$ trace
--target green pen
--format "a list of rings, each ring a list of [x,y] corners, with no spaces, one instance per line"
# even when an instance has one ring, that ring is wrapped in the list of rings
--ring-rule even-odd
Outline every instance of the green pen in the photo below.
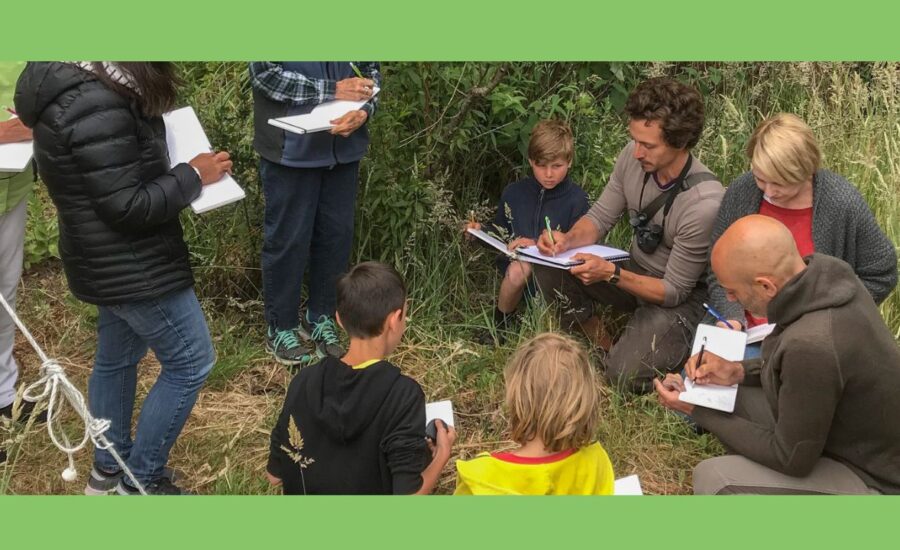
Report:
[[[548,232],[548,236],[551,243],[551,244],[555,246],[555,242],[552,235],[552,231],[549,218],[548,216],[545,216],[545,222],[546,228]]]
[[[358,68],[353,62],[349,62],[350,65],[357,77],[361,78],[365,78],[361,72]]]

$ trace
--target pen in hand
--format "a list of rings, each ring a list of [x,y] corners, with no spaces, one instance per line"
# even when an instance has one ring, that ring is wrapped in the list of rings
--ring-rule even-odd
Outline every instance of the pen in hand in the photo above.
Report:
[[[545,216],[545,225],[548,233],[548,237],[551,244],[555,249],[555,243],[552,233],[552,231],[550,223],[549,216]],[[553,256],[555,256],[555,250],[553,252]]]
[[[724,324],[728,329],[733,330],[735,329],[731,325],[721,314],[706,303],[701,304],[706,310],[711,315],[718,321]]]
[[[696,373],[702,364],[703,357],[705,349],[705,346],[708,338],[704,337],[699,351],[698,360],[696,366],[694,370],[695,378],[696,380]]]
[[[358,68],[353,62],[349,62],[350,65],[356,76],[360,78],[364,78],[363,74],[361,72]]]

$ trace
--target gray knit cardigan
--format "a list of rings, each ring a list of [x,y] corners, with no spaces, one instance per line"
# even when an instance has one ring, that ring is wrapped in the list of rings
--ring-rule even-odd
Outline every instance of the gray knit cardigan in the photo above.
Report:
[[[865,200],[854,186],[842,176],[821,168],[814,176],[812,234],[815,252],[840,258],[849,264],[877,303],[881,303],[892,291],[898,280],[897,256],[895,246],[882,231]],[[712,244],[714,244],[729,226],[741,217],[758,213],[764,193],[756,186],[752,173],[747,171],[728,186],[713,229]],[[708,283],[711,305],[728,319],[744,320],[743,307],[736,302],[729,302],[714,273],[709,269]]]

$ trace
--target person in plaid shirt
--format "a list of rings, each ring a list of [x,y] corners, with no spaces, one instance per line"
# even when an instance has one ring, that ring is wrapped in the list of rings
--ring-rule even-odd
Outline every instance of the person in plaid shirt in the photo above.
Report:
[[[367,122],[376,109],[375,89],[381,84],[380,65],[375,62],[251,62],[249,68],[254,100],[254,147],[261,157],[259,171],[265,199],[264,242],[262,252],[263,287],[267,333],[267,348],[277,361],[291,366],[308,364],[321,354],[339,357],[343,355],[334,320],[336,280],[348,265],[354,229],[354,215],[360,160],[368,149]],[[335,100],[369,100],[363,107],[334,120],[331,131],[298,135],[270,125],[268,119],[309,113],[319,103]],[[307,310],[302,320],[299,314],[302,280],[308,264],[309,269]]]

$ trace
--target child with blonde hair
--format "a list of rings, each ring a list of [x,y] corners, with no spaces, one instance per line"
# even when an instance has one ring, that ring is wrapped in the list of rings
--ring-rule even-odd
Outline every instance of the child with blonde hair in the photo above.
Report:
[[[523,343],[512,356],[504,372],[511,438],[520,446],[509,452],[483,453],[473,459],[457,461],[458,478],[455,495],[479,494],[596,495],[613,494],[614,476],[611,463],[604,449],[595,439],[598,417],[599,398],[595,376],[584,348],[571,338],[553,333],[543,333]]]

